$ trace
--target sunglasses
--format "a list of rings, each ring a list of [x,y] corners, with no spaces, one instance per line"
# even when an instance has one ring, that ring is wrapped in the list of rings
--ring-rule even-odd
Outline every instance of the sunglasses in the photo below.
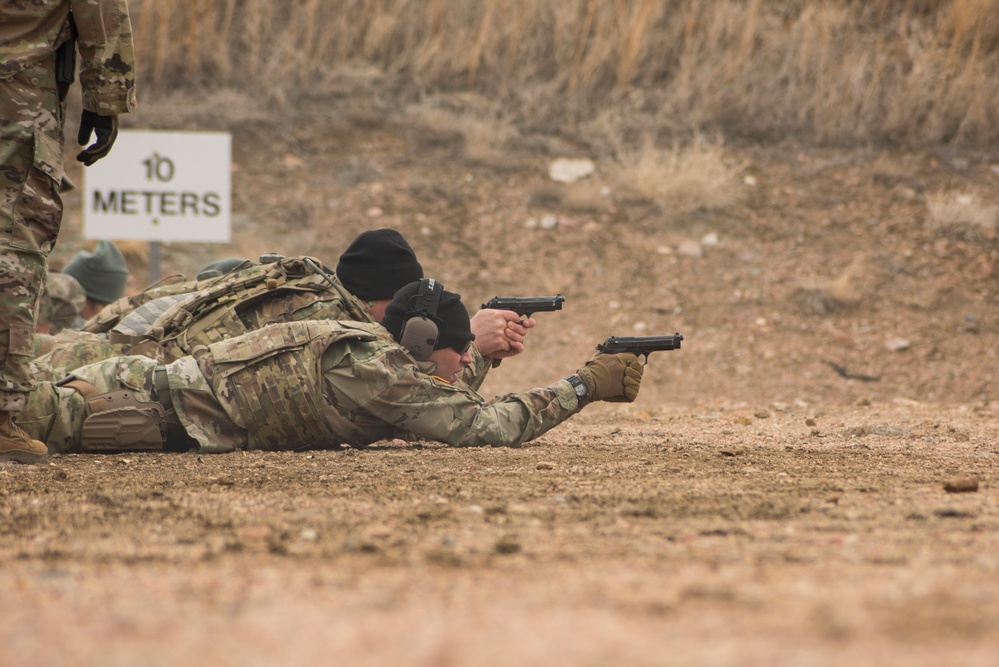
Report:
[[[450,347],[460,355],[464,355],[470,348],[472,341],[470,340],[461,344],[452,346]]]

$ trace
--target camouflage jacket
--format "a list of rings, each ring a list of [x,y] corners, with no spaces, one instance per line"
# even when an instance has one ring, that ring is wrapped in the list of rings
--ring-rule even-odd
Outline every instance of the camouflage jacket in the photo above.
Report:
[[[21,72],[39,68],[48,69],[54,65],[53,53],[70,38],[69,14],[71,9],[78,33],[77,49],[80,54],[79,76],[83,92],[83,108],[105,115],[117,115],[134,110],[136,104],[135,91],[135,68],[130,19],[126,0],[5,0],[0,16],[0,47],[4,55],[0,63],[0,80],[12,78]]]
[[[216,343],[166,366],[172,402],[187,432],[198,441],[203,451],[228,451],[241,448],[270,449],[298,449],[332,447],[344,444],[362,446],[387,438],[438,440],[453,446],[516,446],[539,436],[575,413],[580,407],[571,385],[565,379],[538,389],[495,397],[487,401],[462,381],[450,384],[433,376],[434,364],[416,361],[378,324],[345,322],[305,321],[272,325],[240,337]],[[216,402],[206,403],[205,386],[209,387]],[[219,419],[219,406],[228,419]]]

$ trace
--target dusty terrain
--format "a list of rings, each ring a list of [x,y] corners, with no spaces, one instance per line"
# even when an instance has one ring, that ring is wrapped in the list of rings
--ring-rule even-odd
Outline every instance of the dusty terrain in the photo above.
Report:
[[[474,305],[494,295],[566,294],[565,311],[540,314],[525,355],[503,362],[483,386],[486,395],[535,386],[569,374],[609,335],[682,332],[683,350],[651,356],[639,398],[632,406],[598,405],[521,449],[452,450],[434,444],[381,443],[368,449],[287,454],[57,456],[41,467],[9,465],[0,474],[0,665],[80,664],[751,665],[996,665],[999,657],[999,413],[997,405],[997,244],[993,228],[933,225],[928,205],[934,192],[996,196],[999,158],[990,154],[729,145],[741,196],[726,207],[676,211],[608,178],[609,163],[598,157],[596,174],[570,188],[548,180],[547,165],[556,156],[586,154],[585,145],[554,135],[524,135],[500,154],[472,154],[466,136],[421,128],[341,102],[302,108],[292,123],[234,121],[236,239],[230,247],[167,247],[165,269],[189,274],[214,257],[272,251],[320,256],[330,265],[352,237],[364,228],[395,227],[410,238],[426,268]],[[72,255],[81,239],[70,196],[70,221],[55,259]],[[130,255],[141,287],[141,257]]]

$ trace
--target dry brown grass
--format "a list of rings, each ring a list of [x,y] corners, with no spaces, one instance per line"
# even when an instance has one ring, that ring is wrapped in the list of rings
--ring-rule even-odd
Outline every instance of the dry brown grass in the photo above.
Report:
[[[919,145],[947,142],[979,145],[999,138],[999,4],[992,0],[828,2],[629,0],[358,0],[349,3],[314,0],[132,0],[142,95],[152,97],[177,88],[232,87],[276,103],[330,92],[343,68],[376,66],[383,74],[383,87],[409,96],[473,90],[503,101],[527,123],[565,129],[613,106],[627,110],[631,122],[679,137],[700,129],[720,129],[729,137],[795,137],[814,142],[871,141]]]
[[[698,210],[717,210],[730,208],[744,199],[744,186],[739,177],[745,167],[727,155],[722,143],[697,135],[687,146],[675,145],[669,150],[660,149],[647,142],[635,152],[622,152],[614,172],[616,184],[652,201],[669,214],[680,215]]]
[[[999,205],[973,192],[940,191],[927,194],[926,198],[928,226],[940,234],[973,240],[993,240],[999,227]]]

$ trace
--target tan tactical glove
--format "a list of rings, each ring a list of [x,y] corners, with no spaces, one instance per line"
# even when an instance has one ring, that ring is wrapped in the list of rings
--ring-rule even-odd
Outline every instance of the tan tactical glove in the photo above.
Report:
[[[638,360],[636,355],[629,353],[597,354],[582,368],[577,371],[577,375],[586,383],[588,391],[588,399],[592,401],[633,402],[638,394],[644,367]]]

